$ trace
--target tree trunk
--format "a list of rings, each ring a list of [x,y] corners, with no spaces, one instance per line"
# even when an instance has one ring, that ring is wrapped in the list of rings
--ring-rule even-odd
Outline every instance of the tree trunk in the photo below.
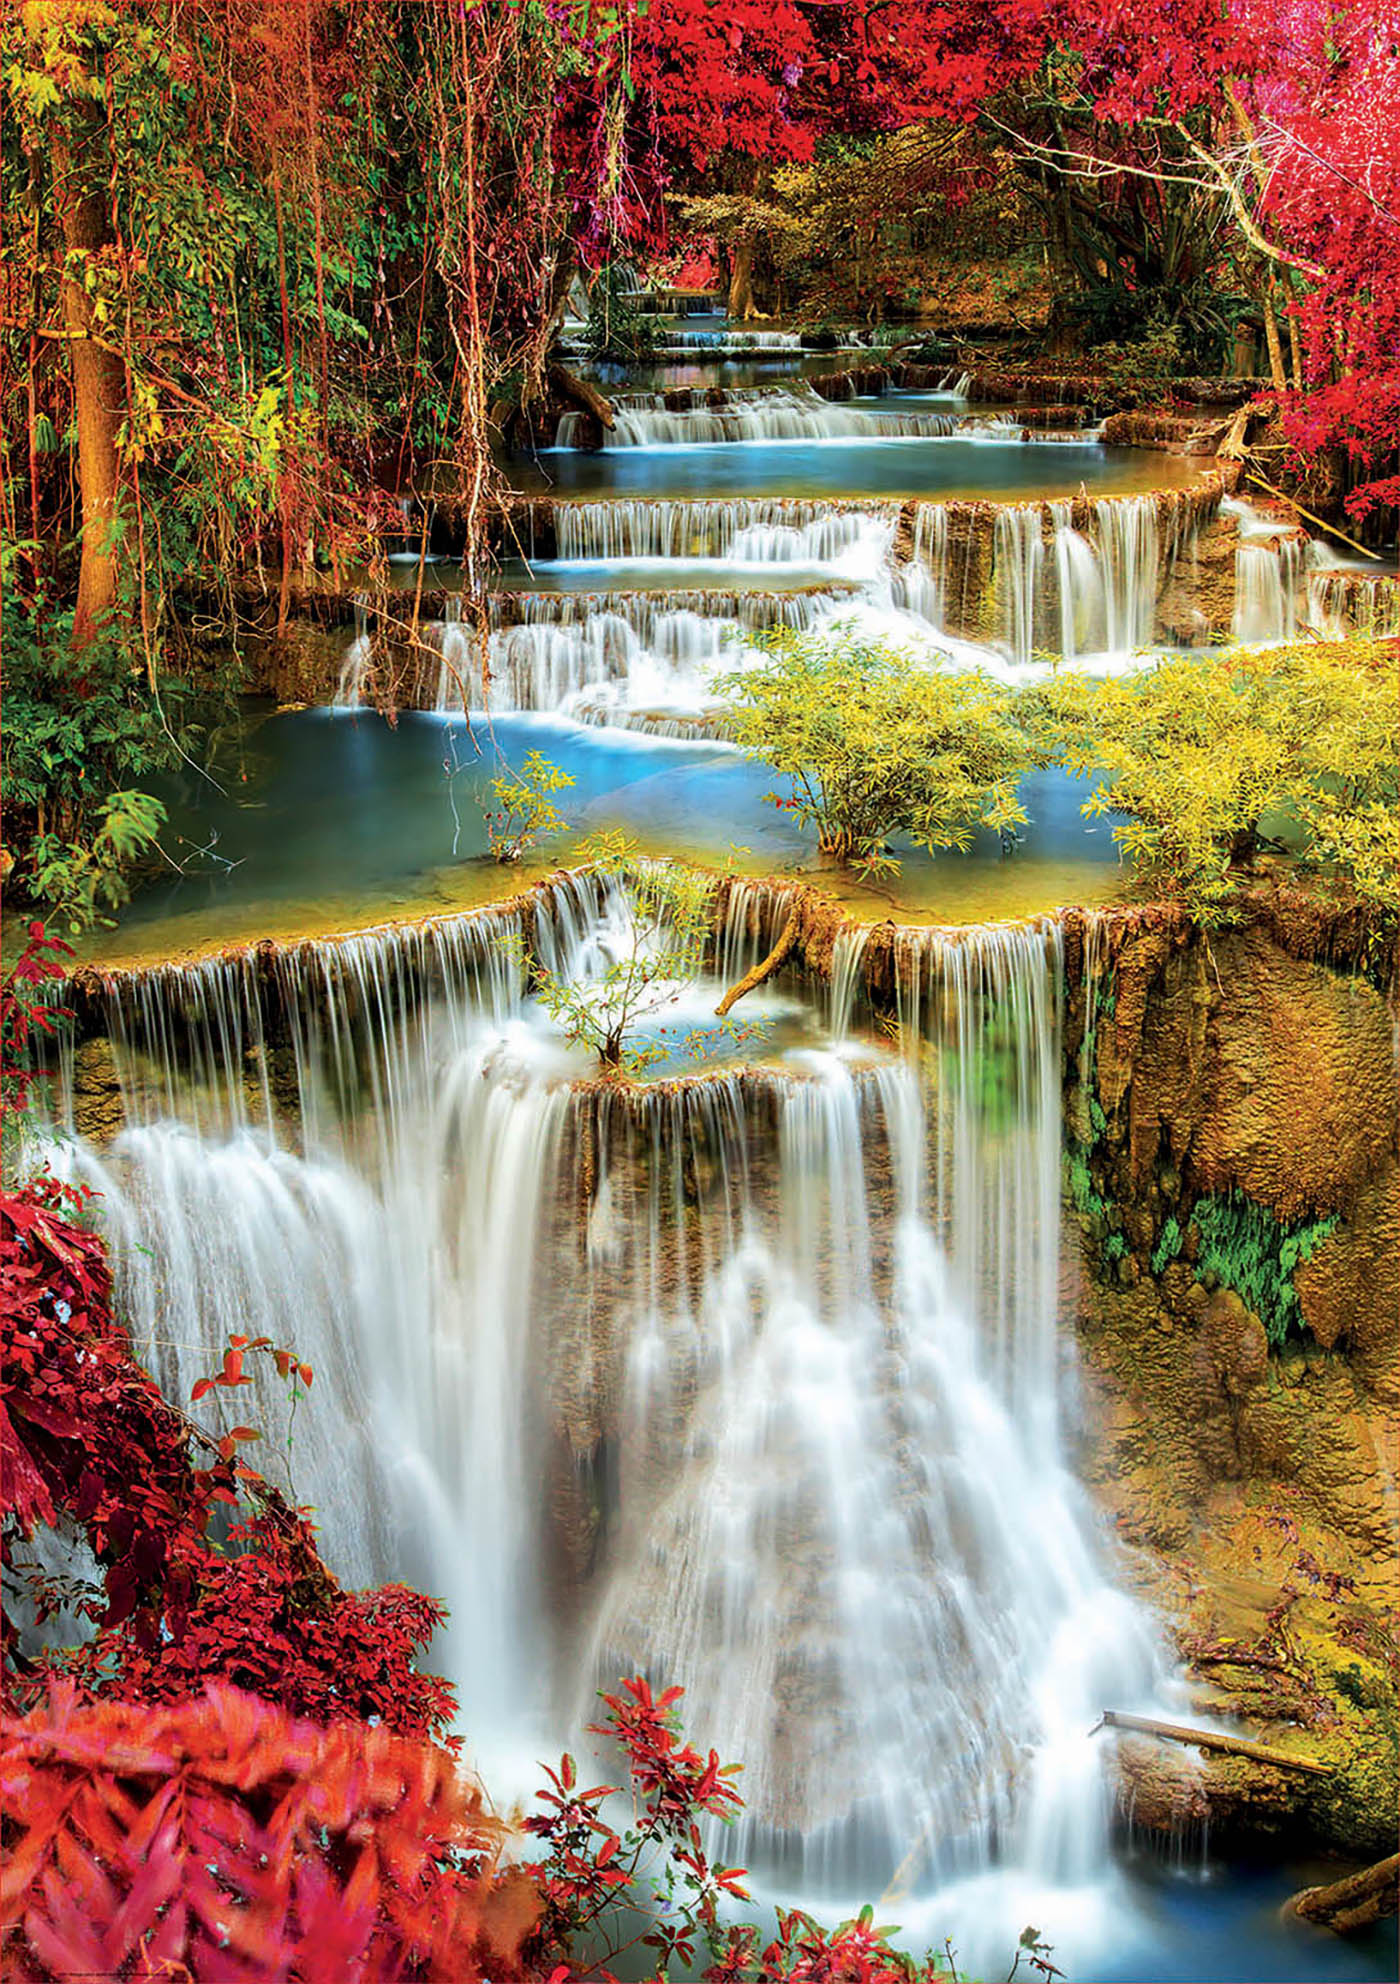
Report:
[[[1397,1912],[1397,1885],[1400,1881],[1400,1856],[1393,1855],[1370,1867],[1330,1885],[1311,1887],[1295,1895],[1289,1905],[1290,1910],[1306,1920],[1325,1926],[1341,1935],[1364,1929]]]
[[[120,354],[92,337],[93,299],[82,281],[87,262],[113,243],[103,172],[97,169],[96,155],[102,129],[97,111],[74,111],[68,131],[56,124],[51,149],[55,208],[68,261],[60,288],[73,379],[82,515],[81,561],[71,643],[75,653],[89,646],[117,601],[118,562],[114,537],[119,501],[118,433],[126,408],[125,372]]]
[[[756,314],[753,287],[753,268],[755,256],[755,239],[751,234],[744,234],[735,242],[731,251],[731,262],[727,306],[727,313],[731,321],[746,322]]]

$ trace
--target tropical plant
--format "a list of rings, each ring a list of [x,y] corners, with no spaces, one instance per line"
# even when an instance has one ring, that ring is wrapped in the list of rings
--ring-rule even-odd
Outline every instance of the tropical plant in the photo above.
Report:
[[[554,804],[554,794],[575,784],[574,778],[537,751],[530,751],[519,774],[509,770],[492,780],[491,791],[497,802],[496,808],[483,811],[490,852],[499,863],[515,863],[540,839],[566,831],[568,823]]]
[[[610,263],[598,272],[590,289],[588,315],[583,335],[583,345],[592,357],[622,363],[644,362],[654,354],[658,341],[655,319],[642,311],[637,303],[633,286],[635,279],[630,268]]]
[[[163,803],[131,783],[172,766],[193,739],[185,684],[157,676],[155,706],[149,699],[150,683],[124,640],[111,632],[90,642],[78,664],[68,649],[73,615],[52,613],[42,600],[32,605],[6,587],[7,666],[4,733],[0,746],[7,805],[7,839],[17,854],[14,881],[26,896],[77,935],[127,900],[131,872],[153,848],[166,817]]]
[[[1386,645],[1304,643],[1214,657],[1178,656],[1128,677],[1095,683],[1068,671],[1026,693],[1023,704],[1028,722],[1073,774],[1100,775],[1082,810],[1090,818],[1118,816],[1112,835],[1144,872],[1181,901],[1202,925],[1229,921],[1238,914],[1234,899],[1262,849],[1297,847],[1305,860],[1342,872],[1372,906],[1393,914],[1396,888],[1385,862],[1395,834],[1400,663]]]
[[[768,794],[770,801],[817,831],[820,853],[871,871],[895,871],[899,864],[886,842],[895,833],[928,850],[968,848],[978,826],[1009,833],[1028,819],[1016,796],[1017,782],[1036,756],[1017,721],[1012,694],[981,674],[943,672],[912,653],[840,627],[809,632],[776,629],[762,638],[766,659],[716,685],[733,702],[733,736],[748,754],[791,779],[791,794]]]
[[[662,1039],[639,1045],[635,1035],[676,1002],[702,968],[710,927],[710,908],[715,886],[714,877],[678,864],[638,862],[633,844],[620,834],[608,834],[589,844],[596,874],[625,885],[632,911],[630,931],[599,975],[568,979],[536,964],[535,985],[542,1004],[569,1041],[595,1052],[603,1072],[612,1077],[637,1075],[676,1050]]]

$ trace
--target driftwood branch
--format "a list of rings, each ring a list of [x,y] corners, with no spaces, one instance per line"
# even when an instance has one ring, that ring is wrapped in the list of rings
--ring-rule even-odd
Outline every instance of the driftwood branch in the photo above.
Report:
[[[1241,1756],[1278,1767],[1319,1775],[1331,1775],[1334,1767],[1275,1749],[1252,1740],[1106,1709],[1095,1729],[1106,1726],[1125,1731],[1150,1735],[1205,1749]]]
[[[1332,1884],[1307,1888],[1290,1898],[1289,1911],[1343,1935],[1367,1927],[1384,1917],[1396,1914],[1400,1890],[1400,1854],[1396,1854]]]
[[[1381,562],[1381,554],[1364,546],[1333,525],[1329,524],[1253,471],[1246,470],[1247,479],[1263,488],[1271,495],[1285,503],[1309,521],[1314,523],[1363,555],[1377,562]]]
[[[615,413],[611,402],[589,382],[577,376],[559,362],[555,361],[548,365],[546,373],[547,381],[562,398],[573,403],[594,416],[605,430],[611,430],[615,425]]]
[[[801,904],[799,899],[794,902],[784,927],[775,944],[766,957],[752,968],[728,990],[715,1010],[717,1017],[725,1017],[737,1001],[767,979],[778,969],[793,950],[799,933]]]

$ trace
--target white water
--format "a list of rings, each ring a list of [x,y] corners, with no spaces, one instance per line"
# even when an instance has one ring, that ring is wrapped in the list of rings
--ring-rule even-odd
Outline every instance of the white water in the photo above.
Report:
[[[899,505],[889,502],[838,504],[806,499],[739,498],[704,502],[620,499],[610,501],[560,503],[555,512],[559,560],[563,563],[650,559],[712,559],[739,566],[771,564],[827,566],[840,573],[845,565],[856,564],[852,576],[882,561],[891,541]]]
[[[329,1558],[351,1580],[403,1576],[445,1596],[454,1618],[438,1654],[461,1684],[464,1727],[504,1798],[530,1782],[527,1759],[566,1739],[592,1685],[637,1668],[684,1683],[695,1736],[746,1762],[743,1849],[808,1888],[906,1881],[925,1888],[999,1867],[1011,1884],[1092,1880],[1106,1850],[1105,1750],[1086,1735],[1104,1702],[1127,1706],[1152,1689],[1156,1654],[1146,1622],[1107,1582],[1092,1520],[1065,1466],[1060,1422],[1074,1386],[1057,1334],[1059,1080],[1056,939],[1049,928],[902,934],[902,1057],[850,1037],[864,943],[843,944],[832,994],[833,1037],[781,1050],[769,1071],[653,1090],[641,1098],[569,1086],[582,1067],[522,998],[516,961],[495,943],[521,926],[499,914],[300,948],[267,976],[250,960],[169,969],[126,984],[113,1010],[132,1124],[104,1154],[78,1144],[71,1167],[99,1188],[138,1345],[176,1397],[216,1363],[229,1331],[290,1340],[318,1374],[290,1450],[295,1493],[320,1508]],[[634,941],[626,895],[578,878],[539,900],[534,948],[558,975],[587,982]],[[550,1585],[571,1550],[554,1455],[567,1428],[579,1470],[606,1436],[616,1488],[576,1590]],[[735,890],[721,961],[725,976],[769,944],[782,899],[744,884]],[[238,1413],[281,1431],[276,1386]],[[1019,1930],[1009,1896],[995,1924],[999,1951]],[[765,988],[758,1009],[781,1016],[787,995]]]
[[[814,499],[619,500],[559,503],[554,514],[559,567],[624,565],[633,586],[653,575],[658,589],[681,563],[693,581],[696,565],[714,583],[673,591],[499,594],[486,640],[453,619],[426,631],[442,653],[433,703],[439,710],[537,710],[662,734],[723,734],[714,678],[750,664],[757,630],[779,625],[807,631],[853,623],[870,639],[889,640],[925,667],[982,668],[1008,683],[1030,681],[1059,660],[1102,674],[1138,666],[1151,647],[1162,563],[1178,546],[1161,541],[1153,496],[1096,501],[1086,529],[1075,529],[1070,501],[997,507],[991,576],[999,626],[991,645],[949,631],[978,605],[966,548],[967,511],[957,511],[962,542],[950,542],[950,507],[925,501],[911,506],[908,554],[897,564],[892,553],[901,505],[888,501],[836,503]],[[365,700],[373,649],[361,621],[347,651],[336,708],[354,708]],[[803,591],[764,590],[764,574],[811,582]],[[1273,573],[1280,551],[1267,543],[1256,551]]]
[[[796,383],[767,389],[680,392],[628,395],[614,400],[615,425],[604,433],[603,449],[709,446],[742,442],[809,442],[838,439],[926,439],[951,437],[959,428],[953,414],[912,410],[896,412],[862,411],[825,400],[811,387]],[[555,447],[568,448],[578,442],[583,416],[568,411],[558,420]]]
[[[1383,641],[1400,637],[1400,580],[1393,576],[1373,577],[1359,569],[1334,567],[1311,570],[1306,579],[1306,605],[1307,625],[1330,639],[1342,640],[1355,636]]]

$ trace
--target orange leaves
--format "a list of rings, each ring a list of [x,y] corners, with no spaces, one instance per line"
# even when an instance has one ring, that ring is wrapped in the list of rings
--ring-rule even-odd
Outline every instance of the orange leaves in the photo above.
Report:
[[[265,1335],[254,1338],[232,1334],[219,1371],[196,1382],[191,1391],[191,1403],[197,1403],[216,1388],[233,1389],[253,1382],[243,1369],[245,1353],[265,1353],[270,1356],[279,1379],[297,1381],[309,1389],[313,1379],[313,1367],[299,1359],[294,1349],[274,1345],[273,1340]]]
[[[431,1980],[520,1977],[520,1948],[538,1920],[540,1895],[529,1873],[498,1865],[508,1829],[486,1811],[479,1787],[460,1777],[445,1750],[359,1723],[319,1728],[233,1689],[211,1686],[202,1698],[167,1709],[112,1702],[80,1707],[63,1687],[24,1720],[0,1724],[0,1812],[12,1845],[0,1884],[0,1926],[18,1978],[38,1984],[76,1970],[115,1976],[140,1952],[146,1965],[232,1979],[295,1975],[311,1984],[410,1977]]]

